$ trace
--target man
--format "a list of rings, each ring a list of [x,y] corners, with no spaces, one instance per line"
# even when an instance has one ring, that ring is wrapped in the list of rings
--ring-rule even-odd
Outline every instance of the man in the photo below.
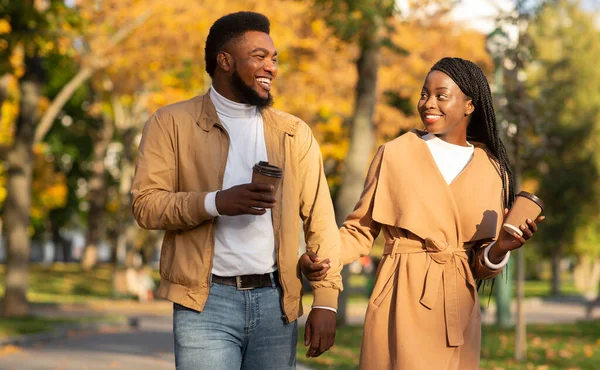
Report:
[[[262,369],[295,369],[295,350],[297,339],[297,319],[302,313],[300,275],[298,269],[299,214],[304,223],[304,233],[308,250],[330,257],[331,270],[324,281],[311,283],[314,293],[313,307],[306,323],[305,342],[309,347],[307,357],[316,357],[331,347],[334,342],[337,300],[341,286],[339,250],[339,238],[319,147],[307,125],[296,117],[272,109],[271,85],[277,74],[277,53],[271,38],[269,21],[263,14],[240,12],[223,16],[212,25],[206,43],[206,70],[212,78],[212,86],[207,94],[159,109],[149,120],[144,129],[132,191],[134,216],[142,228],[166,230],[161,254],[159,295],[174,302],[175,357],[177,369]],[[282,181],[275,192],[272,185],[251,183],[253,164],[264,160],[283,169]]]

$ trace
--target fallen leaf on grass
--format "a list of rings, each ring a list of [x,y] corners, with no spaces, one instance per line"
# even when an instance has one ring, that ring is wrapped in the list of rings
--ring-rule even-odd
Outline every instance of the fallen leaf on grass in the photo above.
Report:
[[[571,352],[567,350],[563,349],[559,351],[559,355],[560,357],[569,359],[573,356]]]
[[[585,345],[583,348],[584,353],[585,357],[589,358],[593,356],[594,354],[594,350],[592,346],[590,345]]]
[[[3,356],[10,355],[21,352],[22,350],[20,347],[12,345],[8,344],[10,345],[6,345],[0,348],[0,357]]]

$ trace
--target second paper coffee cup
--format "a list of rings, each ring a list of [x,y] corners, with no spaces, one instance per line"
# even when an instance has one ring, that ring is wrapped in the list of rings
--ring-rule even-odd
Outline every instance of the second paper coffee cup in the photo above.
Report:
[[[261,161],[253,166],[253,170],[252,183],[260,183],[273,185],[274,189],[274,193],[276,193],[282,177],[283,173],[282,169],[276,166],[272,165],[265,161]]]
[[[506,218],[503,227],[508,233],[516,233],[522,237],[523,233],[520,229],[520,225],[527,225],[526,220],[528,219],[535,220],[544,209],[544,204],[541,199],[534,195],[524,191],[522,191],[516,196],[515,201]]]

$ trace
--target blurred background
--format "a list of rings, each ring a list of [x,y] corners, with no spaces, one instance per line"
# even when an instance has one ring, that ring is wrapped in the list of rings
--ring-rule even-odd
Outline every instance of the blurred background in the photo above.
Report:
[[[220,16],[240,9],[261,12],[271,18],[271,34],[279,53],[279,75],[274,84],[275,107],[300,117],[311,126],[321,148],[339,223],[349,214],[360,195],[366,170],[377,146],[421,124],[415,110],[422,84],[430,66],[446,55],[473,60],[488,74],[499,122],[521,189],[538,194],[545,202],[547,218],[537,236],[512,258],[506,273],[480,292],[483,317],[482,369],[600,369],[600,66],[600,0],[270,0],[0,0],[0,297],[0,369],[79,369],[132,368],[141,364],[150,369],[173,368],[170,304],[155,297],[162,233],[141,230],[132,219],[130,189],[139,141],[145,120],[159,107],[204,93],[212,82],[204,70],[204,44],[210,26]],[[371,255],[344,269],[346,288],[341,298],[336,346],[320,358],[305,360],[303,344],[298,347],[299,362],[314,369],[353,369],[357,367],[364,314],[382,246],[378,239]],[[304,309],[310,309],[310,288],[304,298]]]

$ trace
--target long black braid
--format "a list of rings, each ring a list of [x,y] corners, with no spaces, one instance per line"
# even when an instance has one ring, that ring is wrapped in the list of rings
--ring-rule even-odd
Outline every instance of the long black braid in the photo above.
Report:
[[[499,134],[490,87],[482,70],[473,62],[459,58],[446,57],[437,62],[431,69],[441,71],[450,77],[459,87],[463,93],[471,99],[475,108],[467,129],[467,139],[483,143],[498,161],[503,188],[503,201],[505,209],[511,207],[515,194],[515,182],[508,155]]]

